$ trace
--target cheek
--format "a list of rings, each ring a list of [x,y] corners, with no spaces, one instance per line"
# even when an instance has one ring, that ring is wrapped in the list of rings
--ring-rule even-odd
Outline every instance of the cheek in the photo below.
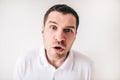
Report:
[[[67,38],[66,43],[68,46],[72,45],[75,39],[75,37],[67,37],[66,40]]]
[[[53,40],[53,34],[48,33],[44,33],[43,37],[44,39],[45,44],[47,45],[51,45]]]
[[[53,35],[49,33],[48,33],[44,36],[46,40],[47,41],[49,42],[53,40]]]
[[[48,37],[48,41],[50,37],[51,38],[53,36],[53,32],[50,32],[52,31],[48,28],[46,28],[44,32],[44,35],[47,39]]]

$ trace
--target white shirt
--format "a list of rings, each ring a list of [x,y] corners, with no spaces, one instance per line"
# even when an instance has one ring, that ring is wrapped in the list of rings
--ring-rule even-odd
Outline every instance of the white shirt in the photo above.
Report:
[[[92,62],[89,58],[79,53],[72,50],[70,52],[64,63],[58,68],[57,69],[53,67],[53,66],[49,64],[46,58],[44,48],[43,48],[39,51],[41,52],[32,52],[23,57],[19,59],[18,60],[16,64],[14,76],[14,80],[94,80],[93,77]]]

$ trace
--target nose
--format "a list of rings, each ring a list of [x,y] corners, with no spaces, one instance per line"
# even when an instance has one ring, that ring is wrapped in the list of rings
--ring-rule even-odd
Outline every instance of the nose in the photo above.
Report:
[[[65,35],[63,31],[61,30],[62,31],[57,31],[55,35],[55,39],[60,42],[65,41]]]

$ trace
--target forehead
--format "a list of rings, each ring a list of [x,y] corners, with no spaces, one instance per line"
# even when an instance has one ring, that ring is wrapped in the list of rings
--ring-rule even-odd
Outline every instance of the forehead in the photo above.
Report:
[[[74,26],[76,29],[76,20],[75,16],[69,13],[65,14],[62,13],[57,11],[54,11],[50,12],[50,13],[47,18],[46,23],[47,24],[51,22],[54,22],[61,26]]]

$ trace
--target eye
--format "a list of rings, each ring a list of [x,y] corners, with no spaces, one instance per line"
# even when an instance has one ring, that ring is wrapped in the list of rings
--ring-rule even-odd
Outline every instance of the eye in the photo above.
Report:
[[[56,30],[57,28],[55,25],[51,25],[51,29]]]
[[[64,32],[72,32],[72,29],[64,29]]]

